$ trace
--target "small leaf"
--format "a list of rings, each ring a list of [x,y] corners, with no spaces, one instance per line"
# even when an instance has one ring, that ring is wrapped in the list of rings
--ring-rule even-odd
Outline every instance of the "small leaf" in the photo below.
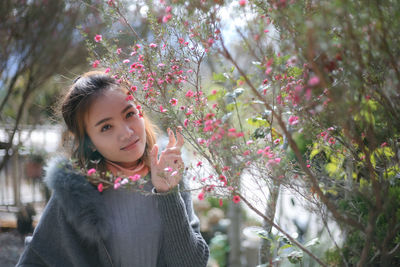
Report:
[[[234,93],[235,98],[236,98],[241,95],[243,94],[244,90],[243,88],[239,88],[235,89],[233,93]]]
[[[287,257],[290,262],[294,264],[299,263],[302,261],[303,257],[303,253],[300,251],[294,251],[290,253]]]
[[[315,238],[307,242],[307,243],[303,246],[308,247],[320,244],[319,238]]]
[[[213,78],[212,78],[214,81],[224,83],[227,79],[224,74],[218,73],[213,73]]]

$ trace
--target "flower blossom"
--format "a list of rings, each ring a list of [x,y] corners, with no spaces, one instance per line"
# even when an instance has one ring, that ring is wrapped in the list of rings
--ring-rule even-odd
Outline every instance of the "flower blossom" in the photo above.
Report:
[[[171,98],[173,99],[170,99],[169,103],[173,106],[176,106],[178,102],[179,101],[175,98]]]
[[[310,86],[314,86],[318,85],[320,81],[318,77],[316,76],[314,76],[310,78],[308,82],[309,87]]]
[[[87,175],[90,176],[96,172],[96,169],[92,168],[87,171]]]
[[[235,195],[232,200],[232,201],[236,204],[240,202],[240,197],[241,196]]]
[[[163,113],[167,111],[167,109],[164,109],[162,105],[160,105],[159,108],[160,112]]]
[[[204,200],[204,192],[203,191],[198,194],[198,199],[200,200]]]
[[[100,63],[100,61],[99,60],[95,60],[92,65],[93,68],[97,68]]]
[[[103,184],[101,183],[99,184],[98,184],[97,188],[99,192],[102,192],[103,190]]]
[[[97,34],[94,38],[95,42],[101,42],[102,40],[102,35]]]
[[[129,176],[129,179],[133,181],[133,182],[138,181],[141,177],[141,175],[137,174],[133,175],[135,176]]]
[[[290,116],[288,121],[290,125],[294,125],[298,124],[299,120],[299,117],[297,116]]]
[[[152,43],[148,46],[151,48],[156,48],[157,46],[157,44],[153,43]]]

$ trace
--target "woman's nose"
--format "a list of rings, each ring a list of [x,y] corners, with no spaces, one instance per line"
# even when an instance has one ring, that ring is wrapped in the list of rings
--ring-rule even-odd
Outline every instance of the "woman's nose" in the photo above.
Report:
[[[134,132],[134,130],[129,126],[131,125],[126,124],[122,124],[121,127],[120,133],[120,137],[121,141],[124,141],[130,139]]]

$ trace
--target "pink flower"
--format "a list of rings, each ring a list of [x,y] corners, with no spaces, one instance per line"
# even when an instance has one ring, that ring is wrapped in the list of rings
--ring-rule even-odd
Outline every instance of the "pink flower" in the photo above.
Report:
[[[105,71],[105,73],[109,73],[110,72],[110,68],[107,68]]]
[[[128,179],[124,178],[121,182],[121,185],[124,185],[128,183],[129,182]]]
[[[103,184],[101,183],[99,184],[98,184],[97,188],[99,192],[102,192],[103,190]]]
[[[198,194],[198,199],[200,200],[204,200],[204,192],[203,191]]]
[[[336,138],[330,137],[328,141],[329,143],[333,145],[334,143],[335,145],[336,140],[334,139]]]
[[[198,166],[196,167],[202,166],[202,162],[200,161],[199,161],[196,166]]]
[[[187,119],[185,119],[184,122],[184,126],[187,127],[188,125],[189,120]]]
[[[148,46],[151,48],[156,48],[157,46],[157,44],[153,43],[152,43]]]
[[[164,63],[160,63],[156,66],[160,68],[165,66],[165,64]]]
[[[132,101],[134,99],[132,95],[129,94],[129,96],[128,94],[125,100],[128,101]]]
[[[228,185],[227,184],[227,180],[225,176],[224,175],[220,175],[219,178],[220,181],[224,183],[224,186]]]
[[[167,167],[163,170],[166,172],[172,172],[173,171],[172,167]]]
[[[241,196],[235,195],[232,200],[232,201],[236,204],[240,202],[240,197]]]
[[[167,6],[165,9],[166,14],[167,13],[170,13],[172,11],[172,7],[171,6]]]
[[[321,137],[325,137],[327,134],[327,132],[325,131],[321,132],[320,135]]]
[[[189,108],[188,108],[186,113],[184,114],[187,116],[191,115],[192,113],[193,115],[193,110]]]
[[[222,207],[223,205],[223,201],[220,197],[219,202],[219,206]]]
[[[380,146],[380,147],[384,147],[388,146],[388,143],[387,142],[383,142]]]
[[[129,176],[129,179],[133,181],[133,182],[138,181],[141,177],[141,175],[137,174],[133,175],[135,176]]]
[[[116,183],[115,185],[114,183],[114,188],[115,190],[119,188],[121,185],[120,183]]]
[[[178,100],[174,98],[172,98],[169,102],[172,106],[176,106],[178,102]]]
[[[299,120],[299,117],[297,116],[290,116],[288,121],[290,125],[294,125],[298,124]]]
[[[308,82],[309,87],[310,86],[313,86],[318,85],[320,81],[318,77],[316,76],[314,76],[310,78]]]
[[[97,68],[100,63],[100,61],[99,60],[95,60],[92,65],[93,68]]]
[[[189,89],[185,95],[187,97],[192,97],[194,95],[193,91],[190,90]]]
[[[164,113],[165,112],[168,110],[166,108],[165,110],[161,104],[159,107],[160,112]]]
[[[102,40],[102,35],[97,34],[94,38],[95,42],[101,42]]]
[[[255,142],[253,140],[249,140],[245,143],[248,145],[253,144]]]
[[[125,59],[124,61],[123,59],[123,63],[129,63],[131,61],[129,59]]]
[[[171,176],[176,176],[174,175],[178,174],[178,171],[173,171],[171,174]]]
[[[312,166],[309,164],[307,164],[306,167],[309,168]]]
[[[121,183],[119,182],[123,179],[121,177],[117,177],[119,178],[115,179],[114,184]]]
[[[118,48],[116,51],[117,54],[120,54],[122,50],[121,48]]]
[[[280,163],[281,159],[282,158],[275,158],[275,162],[278,163]]]
[[[275,144],[279,144],[280,143],[280,139],[278,138],[279,139],[275,139],[274,142]]]
[[[250,150],[247,150],[243,152],[243,156],[246,156],[250,154]]]
[[[239,5],[243,7],[244,6],[246,5],[247,1],[245,0],[239,0]]]
[[[130,90],[133,92],[137,91],[137,86],[132,86],[131,85]]]
[[[87,175],[90,176],[95,173],[96,173],[96,169],[92,168],[87,171]]]
[[[236,129],[235,128],[232,128],[228,129],[228,132],[234,132],[232,133],[236,132]]]
[[[163,23],[167,23],[172,17],[172,15],[173,14],[170,13],[166,14],[164,17],[163,15],[162,21]]]

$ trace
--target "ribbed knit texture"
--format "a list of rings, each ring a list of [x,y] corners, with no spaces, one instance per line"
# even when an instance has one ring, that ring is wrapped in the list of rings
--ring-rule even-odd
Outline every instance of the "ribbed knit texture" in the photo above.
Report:
[[[206,266],[208,258],[208,248],[199,232],[199,219],[194,215],[189,193],[180,193],[176,191],[164,194],[145,195],[123,189],[114,190],[109,189],[103,192],[106,213],[110,215],[108,219],[112,227],[111,236],[106,245],[109,249],[113,263],[117,266],[125,267],[132,266],[174,266],[185,267]],[[145,189],[150,191],[152,183],[147,183]],[[184,197],[187,201],[185,205]]]
[[[121,189],[115,190],[111,188],[103,192],[104,200],[104,209],[109,216],[107,218],[111,227],[111,236],[106,242],[106,246],[110,252],[114,265],[124,267],[141,266],[156,267],[161,244],[161,237],[162,233],[160,215],[157,206],[156,199],[152,196],[146,196],[140,193],[129,191],[129,189]]]
[[[158,207],[160,211],[161,219],[163,226],[163,242],[162,246],[163,262],[162,266],[197,267],[202,267],[207,265],[209,254],[209,250],[207,245],[200,233],[200,228],[199,221],[193,211],[193,205],[191,200],[191,196],[189,192],[178,192],[179,187],[174,189],[174,191],[164,195],[165,194],[156,195],[158,202]]]

